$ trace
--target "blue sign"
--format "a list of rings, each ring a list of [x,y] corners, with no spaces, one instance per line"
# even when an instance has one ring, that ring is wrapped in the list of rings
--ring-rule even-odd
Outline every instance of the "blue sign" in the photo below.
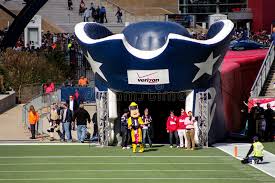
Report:
[[[70,99],[69,98],[70,96],[74,96],[75,99],[80,102],[95,102],[95,95],[94,88],[88,87],[62,87],[61,90],[61,101],[64,102],[65,102]]]

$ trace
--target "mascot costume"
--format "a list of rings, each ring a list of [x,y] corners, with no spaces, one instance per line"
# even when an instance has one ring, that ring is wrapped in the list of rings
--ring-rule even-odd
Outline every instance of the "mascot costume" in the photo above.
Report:
[[[138,105],[134,102],[132,102],[129,107],[130,115],[130,116],[128,119],[128,127],[131,131],[131,135],[132,143],[133,152],[135,153],[137,148],[137,144],[141,145],[140,146],[140,150],[139,151],[141,154],[144,150],[144,147],[142,143],[142,125],[144,124],[141,117],[139,112]]]

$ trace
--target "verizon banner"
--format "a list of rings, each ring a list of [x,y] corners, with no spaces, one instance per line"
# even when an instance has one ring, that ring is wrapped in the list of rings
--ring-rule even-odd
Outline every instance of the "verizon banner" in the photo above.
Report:
[[[267,104],[270,103],[272,109],[275,110],[275,98],[253,98],[249,100],[248,107],[249,112],[253,106],[257,106],[256,105],[259,101],[261,108],[262,106],[265,110],[267,108]]]
[[[169,73],[168,69],[161,69],[157,70],[127,70],[128,80],[128,84],[141,85],[154,85],[165,84],[169,84]]]

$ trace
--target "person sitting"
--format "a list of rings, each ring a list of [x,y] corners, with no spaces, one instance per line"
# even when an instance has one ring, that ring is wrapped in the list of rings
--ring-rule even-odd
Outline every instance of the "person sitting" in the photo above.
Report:
[[[242,163],[246,164],[247,163],[252,162],[252,164],[257,164],[261,161],[263,161],[264,154],[263,153],[264,147],[262,143],[260,142],[258,137],[256,136],[254,137],[253,138],[253,143],[250,148],[246,156],[246,159],[245,157],[243,161],[242,159]],[[249,156],[252,152],[252,156],[250,158]]]

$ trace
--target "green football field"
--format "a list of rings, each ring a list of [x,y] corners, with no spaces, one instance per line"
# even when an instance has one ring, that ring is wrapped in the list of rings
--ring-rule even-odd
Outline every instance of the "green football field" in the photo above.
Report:
[[[171,149],[166,146],[153,147],[146,152],[134,154],[129,150],[125,150],[115,147],[91,147],[84,145],[22,145],[18,146],[0,146],[0,183],[29,183],[33,182],[52,183],[104,183],[108,182],[113,183],[120,183],[124,182],[135,183],[176,183],[180,182],[189,183],[266,183],[274,183],[275,179],[248,165],[242,165],[239,161],[217,149],[211,148],[193,151],[188,151],[181,149]]]

